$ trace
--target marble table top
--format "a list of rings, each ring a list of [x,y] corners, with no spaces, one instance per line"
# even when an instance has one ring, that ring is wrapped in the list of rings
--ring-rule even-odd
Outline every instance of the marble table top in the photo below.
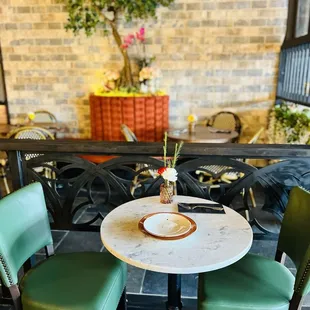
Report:
[[[199,198],[184,196],[174,196],[174,203],[168,205],[160,204],[158,195],[130,201],[116,208],[106,216],[101,225],[101,240],[108,251],[121,260],[131,265],[148,270],[167,273],[183,274],[207,272],[225,267],[241,259],[250,249],[253,238],[252,229],[246,220],[232,209],[225,207],[226,214],[217,214],[185,213],[197,223],[197,230],[186,238],[178,240],[160,240],[147,235],[141,232],[138,227],[138,223],[141,218],[149,213],[170,211],[177,212],[177,202],[202,203],[211,201]]]

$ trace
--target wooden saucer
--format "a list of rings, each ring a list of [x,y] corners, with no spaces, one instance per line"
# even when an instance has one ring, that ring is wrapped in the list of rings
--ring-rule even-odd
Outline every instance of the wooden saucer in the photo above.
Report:
[[[190,235],[197,230],[197,226],[194,220],[185,215],[181,213],[175,212],[155,212],[157,213],[152,213],[145,216],[139,221],[138,226],[140,230],[141,231],[146,234],[155,238],[162,240],[177,240],[185,238]],[[152,216],[160,213],[164,213],[175,214],[182,216],[188,220],[191,224],[191,228],[185,233],[177,236],[169,237],[163,237],[154,235],[148,232],[144,229],[144,221],[148,218]]]

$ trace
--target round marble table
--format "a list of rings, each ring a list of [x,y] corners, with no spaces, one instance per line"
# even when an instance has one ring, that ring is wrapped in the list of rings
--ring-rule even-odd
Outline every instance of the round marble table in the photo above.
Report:
[[[197,126],[194,133],[190,134],[187,129],[181,130],[169,130],[168,133],[168,138],[171,140],[178,141],[182,141],[190,143],[227,143],[238,137],[238,133],[236,131],[232,131],[229,133],[221,133],[211,132],[209,128],[205,126]]]
[[[159,196],[154,196],[131,201],[116,208],[106,216],[101,225],[101,240],[108,251],[121,260],[131,265],[145,269],[169,274],[168,281],[168,309],[177,309],[181,308],[180,274],[200,273],[219,269],[234,263],[243,257],[251,247],[253,236],[252,229],[246,220],[232,209],[225,207],[226,214],[215,214],[185,213],[197,223],[197,230],[192,234],[184,239],[169,241],[156,239],[141,232],[138,227],[138,223],[141,218],[149,213],[170,211],[177,212],[177,202],[203,203],[211,201],[199,198],[184,196],[175,196],[173,204],[165,205],[159,203]]]

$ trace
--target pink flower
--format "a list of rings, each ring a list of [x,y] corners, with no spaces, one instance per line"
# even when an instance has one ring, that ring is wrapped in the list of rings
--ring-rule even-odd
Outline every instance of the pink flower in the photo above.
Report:
[[[122,50],[123,49],[127,49],[129,46],[129,45],[125,43],[121,45]]]
[[[124,38],[125,45],[126,44],[128,44],[128,46],[132,44],[134,39],[134,35],[130,34],[128,35]]]
[[[141,35],[138,33],[136,33],[136,36],[137,40],[142,41],[140,42],[144,42],[145,41],[145,37]]]
[[[140,42],[144,42],[145,40],[145,30],[142,26],[142,28],[140,28],[139,32],[136,33],[136,36],[137,40],[142,41]]]

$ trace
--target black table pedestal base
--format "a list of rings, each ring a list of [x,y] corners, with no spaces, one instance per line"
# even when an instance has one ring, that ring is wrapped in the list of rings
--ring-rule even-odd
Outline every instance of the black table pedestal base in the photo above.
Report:
[[[181,275],[177,274],[168,274],[168,300],[166,304],[166,309],[169,310],[177,310],[182,309],[181,294]]]

